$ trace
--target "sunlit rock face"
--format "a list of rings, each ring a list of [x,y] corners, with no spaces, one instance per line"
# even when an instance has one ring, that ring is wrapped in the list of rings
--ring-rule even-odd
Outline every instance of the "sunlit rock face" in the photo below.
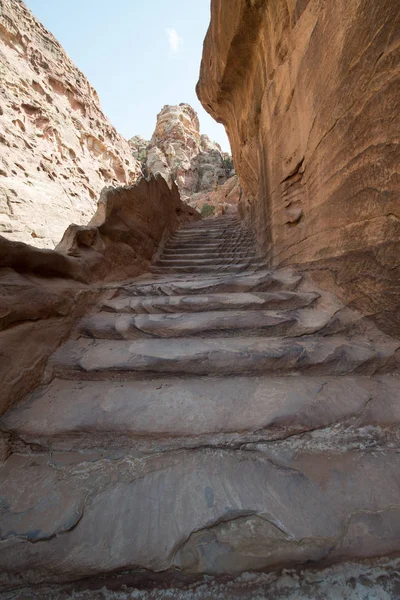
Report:
[[[183,103],[175,106],[165,105],[157,116],[156,128],[150,141],[146,143],[140,136],[134,136],[130,141],[134,156],[141,160],[144,172],[148,174],[161,174],[170,185],[175,181],[180,191],[182,199],[199,208],[204,204],[209,192],[216,190],[228,180],[234,173],[230,154],[222,152],[221,147],[216,142],[212,142],[208,136],[200,133],[200,126],[197,114],[190,105]]]
[[[0,234],[13,240],[27,242],[36,246],[52,248],[59,242],[69,223],[86,224],[94,214],[101,189],[105,186],[132,184],[141,173],[140,165],[133,155],[128,143],[113,127],[101,110],[97,94],[86,78],[72,62],[52,34],[47,31],[21,1],[0,0]]]
[[[390,332],[400,334],[399,299],[400,251],[399,153],[400,105],[398,4],[390,0],[367,0],[328,2],[316,0],[289,1],[245,0],[211,0],[211,23],[205,41],[198,91],[199,98],[207,111],[226,127],[243,193],[241,203],[242,214],[252,225],[265,255],[276,265],[299,265],[312,271],[315,278],[326,287],[334,289],[348,303],[375,317],[380,325]]]

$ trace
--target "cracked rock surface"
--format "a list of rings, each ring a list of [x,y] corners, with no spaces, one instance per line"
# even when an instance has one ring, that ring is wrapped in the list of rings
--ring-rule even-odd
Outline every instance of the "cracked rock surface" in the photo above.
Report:
[[[50,359],[41,386],[0,420],[0,584],[3,597],[116,598],[331,598],[332,585],[345,598],[396,598],[399,588],[398,563],[383,558],[400,553],[400,380],[398,372],[399,343],[356,312],[343,307],[337,298],[316,288],[307,277],[289,270],[269,271],[255,252],[251,233],[233,216],[187,224],[171,236],[147,274],[127,282],[105,284],[93,312],[77,323],[70,338]],[[311,563],[324,571],[276,571],[306,567]]]

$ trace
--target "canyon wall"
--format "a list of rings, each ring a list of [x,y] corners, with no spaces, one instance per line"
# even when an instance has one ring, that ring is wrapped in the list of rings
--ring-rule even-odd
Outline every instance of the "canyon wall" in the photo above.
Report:
[[[217,207],[219,197],[212,194],[230,178],[234,175],[232,159],[228,153],[222,152],[220,145],[211,141],[208,136],[200,133],[200,126],[197,112],[188,104],[182,103],[178,105],[165,105],[158,115],[155,129],[150,142],[139,136],[134,136],[130,141],[134,157],[141,162],[143,171],[148,174],[161,174],[170,185],[174,180],[179,188],[182,199],[195,208],[201,208],[206,201]]]
[[[400,178],[399,174],[400,90],[400,28],[398,3],[392,0],[362,0],[326,2],[322,0],[211,0],[211,24],[206,37],[197,92],[204,107],[215,119],[225,125],[231,144],[235,166],[243,191],[240,206],[243,217],[251,222],[262,250],[273,265],[297,265],[310,270],[319,284],[336,292],[347,303],[374,317],[380,326],[391,333],[400,334]]]
[[[132,154],[129,144],[113,127],[101,110],[97,94],[86,78],[77,68],[51,33],[46,30],[20,0],[0,0],[0,233],[10,239],[25,242],[42,247],[52,248],[59,242],[69,223],[86,224],[96,211],[98,197],[104,186],[133,184],[141,173],[140,165]]]
[[[55,250],[39,248],[0,236],[0,415],[38,384],[49,356],[68,335],[76,319],[87,311],[99,295],[114,285],[105,283],[134,277],[148,271],[151,261],[164,239],[184,222],[198,219],[199,215],[181,201],[175,183],[170,188],[162,177],[141,178],[136,185],[104,189],[95,214],[88,226],[70,225]]]

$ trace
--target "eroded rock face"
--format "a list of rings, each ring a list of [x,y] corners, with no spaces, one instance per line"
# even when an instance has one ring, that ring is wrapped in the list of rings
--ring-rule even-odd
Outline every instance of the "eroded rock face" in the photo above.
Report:
[[[231,158],[227,153],[222,152],[221,147],[216,143],[211,141],[207,135],[201,134],[198,116],[194,109],[188,104],[183,103],[175,106],[165,105],[157,117],[157,124],[151,140],[148,142],[139,136],[133,137],[130,142],[135,158],[141,161],[144,171],[150,174],[161,174],[170,185],[174,180],[178,186],[182,199],[188,202],[195,208],[201,208],[209,194],[227,181],[234,173]]]
[[[30,243],[36,246],[53,248],[60,240],[69,223],[86,224],[94,214],[101,189],[105,186],[133,184],[141,173],[140,164],[133,156],[128,143],[115,129],[102,112],[96,92],[85,77],[72,62],[57,41],[20,1],[0,0],[0,233],[10,239]]]
[[[241,207],[243,216],[251,222],[263,251],[274,265],[299,265],[312,271],[315,279],[327,288],[333,289],[349,304],[373,316],[388,332],[400,334],[399,300],[400,296],[399,278],[400,274],[399,165],[398,134],[400,127],[400,99],[397,3],[390,0],[362,0],[355,2],[285,1],[211,0],[211,24],[205,40],[198,95],[206,110],[226,126],[243,192]]]
[[[99,293],[102,282],[123,279],[145,272],[164,237],[183,222],[198,218],[195,211],[182,203],[175,183],[171,190],[161,176],[148,180],[143,178],[135,186],[104,189],[96,213],[88,226],[70,225],[56,250],[38,248],[0,236],[0,378],[1,382],[0,413],[26,393],[39,381],[48,357],[68,334],[76,318],[85,312]]]
[[[242,194],[240,184],[237,175],[233,175],[222,185],[218,186],[209,192],[199,192],[191,196],[189,203],[203,213],[206,207],[210,207],[212,215],[215,216],[221,215],[227,213],[236,213],[238,209],[240,199]],[[205,216],[207,216],[207,212],[206,210]]]

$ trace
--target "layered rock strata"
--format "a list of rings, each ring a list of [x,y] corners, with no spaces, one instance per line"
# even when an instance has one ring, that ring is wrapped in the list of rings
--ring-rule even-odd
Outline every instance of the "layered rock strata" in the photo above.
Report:
[[[191,591],[190,598],[232,598],[244,591],[237,577],[241,572],[312,564],[320,566],[347,560],[357,562],[400,552],[399,342],[381,332],[360,314],[345,307],[334,296],[312,286],[308,277],[287,269],[269,270],[257,253],[251,232],[233,216],[184,226],[172,234],[147,274],[126,282],[105,284],[92,312],[78,322],[69,340],[50,357],[41,387],[0,419],[4,461],[0,469],[2,495],[0,565],[0,586],[19,594],[21,586],[67,583],[88,594],[99,588],[111,597],[118,584],[158,585],[158,593],[167,595],[171,580],[191,582],[204,575],[225,577],[221,582]],[[371,566],[353,565],[354,586],[363,585],[371,572],[370,589],[396,597],[388,578],[396,567],[376,561]],[[338,571],[349,586],[349,565]],[[310,589],[313,575],[302,574]],[[277,575],[271,576],[269,592],[273,591]]]
[[[10,239],[25,242],[39,247],[54,248],[70,223],[86,224],[96,211],[97,200],[103,187],[113,185],[120,186],[134,183],[141,173],[140,163],[133,157],[128,142],[117,132],[102,112],[96,92],[85,77],[77,68],[51,33],[46,30],[20,0],[0,0],[0,234]]]
[[[385,331],[400,333],[400,260],[400,190],[399,169],[400,89],[398,4],[390,0],[362,0],[355,2],[286,1],[248,0],[211,0],[211,25],[206,37],[197,92],[204,108],[226,127],[243,192],[242,213],[255,230],[260,247],[273,265],[298,265],[311,271],[316,280],[326,288],[335,290],[346,303],[372,316]]]
[[[201,208],[212,191],[216,190],[228,180],[234,173],[231,158],[228,154],[223,152],[218,144],[210,140],[207,135],[201,134],[198,116],[194,109],[188,104],[182,103],[175,106],[165,105],[157,116],[156,128],[149,143],[139,136],[133,137],[130,142],[134,156],[140,161],[144,172],[150,174],[161,174],[170,185],[174,180],[180,191],[182,199],[186,201],[196,208]]]

